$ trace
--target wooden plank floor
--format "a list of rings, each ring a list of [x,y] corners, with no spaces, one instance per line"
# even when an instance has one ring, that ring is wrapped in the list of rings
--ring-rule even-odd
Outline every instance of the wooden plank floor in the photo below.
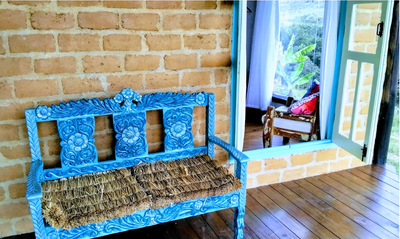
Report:
[[[317,238],[381,238],[386,239],[399,238],[399,178],[393,166],[387,165],[383,166],[365,166],[353,169],[282,183],[265,186],[248,190],[245,219],[244,238],[256,239],[261,238],[304,238],[308,239]],[[103,238],[120,238],[133,236],[137,238],[172,238],[177,239],[200,238],[210,239],[217,238],[233,238],[233,208],[220,211],[145,228],[108,236]],[[34,238],[33,234],[24,234],[13,239]]]
[[[263,126],[262,124],[250,123],[246,123],[245,129],[244,142],[243,151],[254,150],[263,148]],[[283,137],[275,135],[273,135],[272,142],[272,147],[282,146],[283,144]],[[305,142],[294,139],[290,139],[288,144],[292,144],[303,143]]]

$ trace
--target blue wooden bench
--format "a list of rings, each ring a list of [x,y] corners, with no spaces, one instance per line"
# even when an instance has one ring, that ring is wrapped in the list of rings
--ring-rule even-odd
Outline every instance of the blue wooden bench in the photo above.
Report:
[[[233,207],[235,208],[235,238],[243,238],[243,218],[245,210],[247,166],[248,158],[244,154],[214,135],[215,101],[215,94],[202,92],[193,94],[173,93],[158,93],[141,95],[129,89],[125,89],[113,98],[72,101],[49,107],[41,106],[25,111],[32,161],[27,183],[27,192],[26,197],[29,202],[36,238],[92,238],[180,219]],[[118,218],[109,219],[100,223],[92,223],[67,230],[51,227],[44,219],[42,211],[43,192],[42,187],[43,182],[130,167],[144,163],[182,159],[204,154],[214,158],[214,147],[215,143],[230,153],[235,163],[235,176],[239,178],[242,186],[239,190],[222,195],[198,198],[180,202],[158,209],[146,209]],[[37,122],[56,121],[61,141],[61,168],[43,169],[38,133]],[[98,162],[96,149],[93,136],[95,125],[94,117],[112,115],[116,139],[115,152],[115,160]],[[150,110],[162,110],[164,130],[164,152],[154,153],[149,154],[145,134],[146,112]],[[206,106],[206,134],[205,146],[194,147],[191,126],[193,118],[193,110],[194,106]],[[126,140],[133,137],[134,141]]]

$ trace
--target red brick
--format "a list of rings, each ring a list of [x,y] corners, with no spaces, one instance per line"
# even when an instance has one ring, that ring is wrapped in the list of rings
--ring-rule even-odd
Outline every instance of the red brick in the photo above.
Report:
[[[165,14],[163,20],[163,29],[166,30],[175,30],[179,29],[186,30],[194,30],[196,27],[196,18],[195,14]]]
[[[209,87],[207,88],[203,88],[198,90],[200,91],[204,91],[208,93],[214,93],[215,95],[215,101],[217,102],[221,102],[225,100],[226,98],[226,87]]]
[[[30,216],[29,218],[25,218],[20,220],[15,223],[15,230],[17,234],[23,234],[31,232],[34,230],[32,220]]]
[[[115,34],[113,35],[108,35],[103,37],[103,40],[104,50],[109,51],[137,51],[141,50],[141,37],[138,35],[119,34]]]
[[[25,109],[34,107],[32,102],[26,102],[24,103],[13,103],[6,106],[0,106],[0,112],[1,112],[0,116],[0,120],[12,120],[25,119]]]
[[[184,54],[175,54],[173,55],[168,55],[164,57],[164,63],[165,69],[169,70],[173,70],[190,69],[197,68],[197,54],[192,54],[188,55]]]
[[[203,29],[229,29],[231,25],[231,17],[230,15],[212,14],[200,14],[200,22],[199,27]]]
[[[266,185],[276,183],[279,181],[280,173],[278,172],[274,172],[276,173],[261,174],[256,177],[258,185]]]
[[[283,172],[282,177],[282,181],[290,181],[296,179],[302,178],[305,176],[303,176],[305,169],[303,168],[298,168],[300,169],[287,170]]]
[[[260,172],[262,170],[262,166],[261,161],[252,161],[248,163],[247,173],[250,174]]]
[[[179,85],[179,76],[180,75],[176,74],[157,73],[153,74],[147,74],[145,78],[146,82],[146,89],[161,89],[173,87],[178,87]]]
[[[312,151],[311,153],[307,153],[301,154],[292,155],[291,160],[292,167],[293,166],[302,165],[307,164],[313,161],[314,154]]]
[[[132,9],[141,8],[142,4],[142,2],[137,0],[104,0],[102,4],[106,7],[113,8],[127,8]]]
[[[147,34],[146,37],[146,42],[149,47],[149,50],[154,51],[173,50],[180,49],[181,47],[181,37],[178,35],[151,35]]]
[[[217,134],[224,133],[228,133],[230,130],[230,124],[228,120],[216,120],[215,123],[215,133]]]
[[[55,80],[19,80],[14,82],[15,88],[16,96],[20,98],[31,97],[45,96],[56,95],[58,94],[58,90],[57,81]]]
[[[9,37],[9,42],[10,52],[13,53],[36,52],[54,52],[55,50],[55,40],[53,35],[49,34],[34,34],[30,35],[14,35]]]
[[[19,178],[23,178],[24,176],[22,165],[18,164],[16,165],[8,166],[4,166],[0,167],[0,182],[4,182],[14,180]],[[1,219],[1,215],[0,213],[0,217]]]
[[[96,147],[97,150],[109,149],[113,147],[114,138],[112,134],[102,134],[98,135],[94,135],[95,142],[94,143]]]
[[[12,224],[8,222],[4,222],[6,223],[0,223],[0,236],[2,237],[6,237],[10,236],[15,235],[14,230],[13,232]]]
[[[215,49],[216,47],[216,35],[214,34],[197,34],[195,35],[188,35],[184,36],[184,46],[190,49]]]
[[[29,207],[27,202],[23,202],[19,203],[16,203],[4,204],[0,206],[0,218],[3,219],[10,219],[24,216],[29,215],[30,212]]]
[[[26,20],[25,11],[18,10],[2,9],[0,11],[0,30],[7,30],[20,29],[24,29],[27,27]]]
[[[377,36],[376,35],[375,29],[365,29],[361,30],[355,30],[354,37],[354,42],[363,42],[370,43],[375,41]]]
[[[18,140],[19,138],[18,131],[18,127],[17,125],[5,124],[4,125],[0,125],[0,142],[3,141],[7,141]]]
[[[229,76],[229,71],[221,69],[216,69],[214,72],[215,84],[226,84],[228,82]]]
[[[9,187],[9,191],[10,197],[11,199],[15,199],[25,197],[26,193],[26,183],[14,183],[16,184],[11,184]]]
[[[110,92],[120,91],[125,88],[130,88],[134,90],[138,90],[143,89],[143,76],[144,75],[141,74],[137,75],[133,75],[113,76],[109,76],[107,77],[107,81],[109,84],[107,91]]]
[[[34,67],[36,73],[51,74],[71,73],[75,73],[76,71],[76,61],[75,57],[71,56],[67,56],[69,57],[61,57],[53,58],[39,59],[35,60]]]
[[[147,9],[181,9],[182,7],[182,1],[161,1],[157,0],[159,1],[146,1],[146,5]]]
[[[69,7],[83,7],[96,6],[101,4],[101,1],[99,0],[76,0],[78,1],[70,0],[57,0],[57,2],[58,6]]]
[[[157,31],[158,27],[157,26],[160,20],[160,16],[156,13],[125,13],[127,14],[122,14],[121,19],[123,29],[124,28],[134,30],[153,31]]]
[[[0,187],[0,202],[4,200],[5,198],[5,192],[3,187]],[[0,232],[0,237],[2,235]],[[0,231],[1,233],[1,229]]]
[[[4,55],[6,53],[6,49],[4,48],[4,44],[3,39],[4,38],[0,37],[0,55]]]
[[[37,1],[33,0],[27,0],[23,1],[17,0],[8,0],[9,3],[17,5],[25,5],[36,6],[42,4],[46,4],[50,2],[50,0],[41,0]]]
[[[37,124],[39,137],[44,137],[52,135],[56,135],[58,131],[57,128],[57,122],[55,121],[46,121],[44,122],[40,122]]]
[[[155,128],[147,129],[146,132],[146,140],[147,138],[148,143],[155,143],[162,142],[163,140],[163,130],[160,126],[160,128]]]
[[[311,166],[307,167],[306,177],[313,176],[323,174],[328,172],[328,163],[323,163],[325,164]]]
[[[317,151],[316,160],[317,162],[322,161],[328,160],[332,160],[337,158],[337,148],[333,148],[325,150]]]
[[[43,12],[42,12],[36,12],[31,14],[31,24],[34,29],[46,30],[53,29],[60,30],[69,29],[74,27],[74,17],[72,14],[68,13]]]
[[[205,9],[216,9],[217,5],[216,1],[212,1],[208,0],[202,1],[189,0],[185,1],[185,9],[192,9],[196,10]]]
[[[264,170],[273,170],[277,169],[286,168],[287,166],[287,161],[284,159],[268,159],[264,161],[264,166],[265,164]]]
[[[205,85],[209,85],[211,82],[210,78],[211,72],[207,71],[203,71],[201,72],[184,72],[183,74],[181,86],[192,86]]]
[[[83,57],[83,62],[84,72],[87,73],[95,73],[114,72],[119,72],[122,70],[121,67],[121,60],[116,56],[109,55],[107,56],[87,56]]]
[[[219,35],[220,41],[220,47],[223,48],[229,48],[230,44],[230,36],[227,34],[221,34]]]
[[[162,110],[149,110],[151,111],[146,111],[146,123],[150,125],[157,125],[162,123]]]
[[[215,109],[216,115],[225,116],[226,116],[230,114],[230,108],[228,104],[217,104],[215,107]]]
[[[125,60],[125,70],[128,71],[135,71],[150,70],[154,70],[158,68],[160,64],[160,61],[161,57],[157,55],[126,55]]]
[[[231,59],[230,52],[221,52],[223,53],[210,54],[206,54],[202,56],[201,57],[201,66],[204,67],[227,67],[231,65]]]
[[[79,27],[86,29],[104,30],[105,29],[118,29],[118,24],[119,18],[117,13],[109,12],[103,12],[100,11],[96,12],[80,12],[78,15],[78,21]]]
[[[12,89],[10,85],[9,85],[7,81],[3,80],[5,81],[0,81],[0,99],[11,99],[12,97]]]
[[[20,75],[24,75],[28,74],[32,72],[31,67],[31,59],[27,57],[20,57],[22,58],[17,57],[14,57],[10,58],[0,58],[0,77],[13,76]]]
[[[92,78],[80,78],[73,77],[69,78],[63,78],[62,80],[63,90],[65,94],[74,94],[90,92],[98,92],[103,91],[103,89],[99,80],[100,79]]]
[[[96,35],[84,34],[60,34],[58,39],[59,43],[60,50],[61,52],[78,51],[99,51],[100,49],[100,44],[99,35],[95,34]]]
[[[49,140],[47,143],[49,150],[48,154],[51,156],[58,155],[60,155],[61,151],[61,147],[60,143],[61,141],[60,139],[56,139],[54,140]]]

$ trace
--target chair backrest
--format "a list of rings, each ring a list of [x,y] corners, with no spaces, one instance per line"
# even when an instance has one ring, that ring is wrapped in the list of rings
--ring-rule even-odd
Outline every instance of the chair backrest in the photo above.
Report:
[[[37,123],[45,121],[57,121],[58,132],[61,139],[61,168],[44,169],[42,181],[104,171],[122,167],[130,167],[143,162],[153,162],[159,160],[168,160],[194,156],[206,153],[213,157],[214,144],[207,141],[208,136],[214,135],[215,99],[214,94],[202,92],[190,94],[178,93],[158,93],[141,95],[128,88],[123,90],[113,98],[109,98],[102,100],[96,98],[88,100],[84,99],[50,106],[42,106],[25,110],[32,160],[41,160]],[[94,141],[95,122],[94,117],[112,115],[116,143],[114,148],[115,152],[115,160],[98,162],[97,151]],[[164,131],[164,152],[149,154],[145,135],[146,113],[150,110],[162,110]],[[192,130],[193,110],[194,106],[206,106],[206,145],[194,148]]]

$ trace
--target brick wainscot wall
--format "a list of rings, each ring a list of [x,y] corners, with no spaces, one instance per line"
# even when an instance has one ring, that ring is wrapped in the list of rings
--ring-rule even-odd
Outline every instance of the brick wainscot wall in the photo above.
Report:
[[[206,91],[216,93],[216,135],[229,142],[230,102],[230,65],[232,21],[232,3],[221,1],[116,1],[107,0],[75,1],[34,1],[0,0],[0,238],[33,231],[28,205],[25,196],[27,174],[30,166],[30,156],[24,114],[26,108],[85,98],[101,98],[112,97],[123,88],[129,87],[142,94],[163,91],[188,92]],[[360,161],[349,156],[345,151],[336,148],[327,150],[273,159],[268,159],[251,162],[249,166],[249,187],[309,176],[359,165]],[[60,147],[55,123],[45,122],[39,124],[39,133],[41,140],[42,157],[46,168],[58,166]],[[113,141],[110,118],[96,117],[95,145],[100,150],[99,160],[113,159],[111,146]],[[160,111],[149,111],[147,115],[147,137],[150,152],[156,152],[163,149]],[[204,145],[204,108],[198,106],[195,111],[193,130],[196,145]],[[222,164],[228,164],[228,156],[216,148],[216,159]]]

